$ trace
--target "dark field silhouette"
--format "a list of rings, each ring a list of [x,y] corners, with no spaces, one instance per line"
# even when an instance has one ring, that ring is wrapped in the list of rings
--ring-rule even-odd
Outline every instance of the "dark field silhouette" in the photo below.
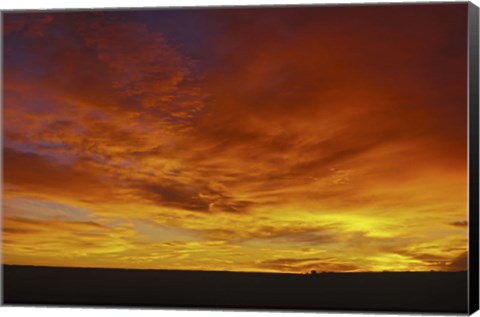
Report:
[[[309,274],[288,274],[191,271],[141,270],[66,268],[15,266],[4,267],[4,304],[120,306],[226,308],[261,309],[322,310],[396,311],[467,313],[467,272],[333,273]]]

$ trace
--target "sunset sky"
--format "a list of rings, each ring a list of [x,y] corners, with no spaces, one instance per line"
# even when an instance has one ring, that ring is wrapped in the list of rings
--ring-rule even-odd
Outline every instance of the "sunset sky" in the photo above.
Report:
[[[4,167],[3,212],[3,257],[6,264],[89,267],[283,272],[330,271],[384,271],[465,270],[467,253],[467,3],[459,4],[218,9],[5,13],[3,17],[3,146]]]

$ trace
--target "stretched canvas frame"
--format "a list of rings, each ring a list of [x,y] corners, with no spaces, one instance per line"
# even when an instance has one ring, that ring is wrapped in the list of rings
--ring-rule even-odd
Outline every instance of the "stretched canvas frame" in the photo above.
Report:
[[[373,268],[371,272],[366,272],[359,268],[357,273],[346,273],[335,267],[331,273],[329,269],[322,272],[321,267],[317,270],[308,270],[304,272],[294,271],[298,274],[286,274],[282,275],[267,273],[241,273],[242,269],[224,270],[229,272],[211,272],[217,271],[214,265],[201,267],[198,272],[189,267],[159,267],[160,271],[155,271],[156,267],[142,267],[144,270],[124,270],[129,267],[121,264],[116,267],[106,264],[91,265],[87,264],[81,265],[69,264],[63,265],[49,265],[47,261],[43,262],[38,257],[30,264],[28,256],[24,257],[27,247],[16,242],[21,240],[24,236],[38,232],[36,220],[51,225],[52,233],[60,227],[72,225],[72,230],[76,230],[80,227],[86,238],[89,234],[93,237],[109,226],[82,219],[76,221],[75,225],[61,217],[41,219],[35,216],[36,210],[29,210],[34,216],[30,218],[23,213],[15,214],[15,208],[21,209],[21,205],[2,204],[3,234],[2,248],[3,258],[2,284],[3,288],[3,305],[37,305],[98,306],[107,307],[111,306],[144,307],[190,307],[215,308],[289,310],[342,311],[364,311],[458,313],[472,313],[478,310],[479,300],[479,184],[479,89],[478,54],[479,50],[478,9],[473,3],[468,2],[452,3],[396,4],[368,5],[360,6],[363,10],[385,8],[389,7],[388,11],[407,6],[414,12],[415,7],[420,8],[426,6],[435,9],[442,6],[463,7],[466,13],[464,34],[468,37],[467,46],[465,50],[468,70],[464,97],[468,97],[468,117],[467,126],[463,127],[468,130],[467,142],[468,150],[468,218],[466,225],[461,219],[453,226],[468,226],[468,267],[462,270],[454,272],[429,272],[424,269],[419,272],[397,272],[398,270],[383,272]],[[57,11],[53,10],[39,12],[21,11],[2,11],[3,41],[2,101],[3,125],[2,133],[3,141],[3,172],[6,176],[3,186],[3,199],[6,201],[14,196],[21,199],[35,197],[35,184],[48,184],[38,179],[24,180],[25,174],[15,171],[15,175],[9,170],[15,170],[14,162],[18,162],[22,160],[26,162],[36,155],[60,155],[58,159],[63,159],[69,164],[67,156],[61,157],[60,152],[53,152],[55,147],[62,148],[68,140],[60,140],[58,144],[54,142],[45,144],[46,139],[42,139],[36,144],[20,141],[26,139],[13,128],[11,121],[7,122],[5,118],[13,118],[10,113],[14,113],[14,103],[10,100],[18,100],[22,96],[9,99],[12,95],[11,91],[20,92],[25,88],[25,95],[28,95],[28,78],[32,78],[30,83],[46,88],[59,87],[58,91],[68,90],[70,94],[65,94],[65,99],[76,95],[71,92],[73,88],[67,85],[63,86],[62,80],[49,82],[48,76],[37,82],[37,73],[33,74],[28,73],[28,69],[21,68],[15,63],[31,62],[33,67],[37,67],[34,59],[29,59],[28,52],[19,50],[22,46],[18,44],[22,41],[30,45],[29,49],[39,49],[41,53],[48,55],[50,51],[42,42],[45,33],[52,32],[56,33],[67,32],[73,32],[71,26],[66,22],[60,26],[67,25],[66,29],[46,30],[42,28],[57,20],[47,17],[49,13],[60,15],[76,14],[83,17],[79,19],[86,19],[87,23],[76,29],[83,35],[91,31],[89,38],[85,40],[85,54],[90,54],[92,50],[98,49],[97,55],[91,55],[109,66],[102,71],[111,71],[118,76],[111,84],[114,88],[127,94],[127,99],[134,100],[145,105],[140,111],[148,112],[155,107],[150,105],[161,100],[167,104],[171,98],[193,98],[185,104],[194,104],[196,99],[201,97],[197,86],[193,88],[182,84],[171,86],[166,86],[165,81],[177,79],[168,77],[165,80],[161,78],[149,77],[151,81],[157,81],[161,84],[160,89],[191,89],[189,96],[156,95],[157,88],[152,88],[143,83],[137,85],[137,79],[143,76],[141,72],[149,72],[150,68],[140,68],[140,73],[135,73],[139,68],[130,68],[122,64],[120,68],[114,63],[118,62],[116,52],[108,51],[109,45],[118,46],[119,42],[104,42],[96,37],[96,27],[100,35],[103,31],[107,32],[103,23],[88,19],[99,14],[114,15],[119,14],[118,23],[123,23],[123,19],[127,20],[125,25],[115,25],[116,32],[139,30],[138,36],[146,35],[145,30],[149,31],[155,17],[155,12],[164,13],[164,18],[168,19],[166,12],[170,12],[174,15],[191,14],[195,11],[204,12],[218,12],[219,16],[225,12],[232,12],[236,10],[245,10],[245,8],[211,8],[168,8],[134,9],[118,10],[114,9],[98,10]],[[229,215],[237,213],[242,214],[243,208],[248,215],[247,209],[255,203],[238,199],[234,200],[224,192],[211,190],[207,192],[197,193],[195,200],[189,196],[182,197],[182,201],[176,198],[184,194],[178,187],[164,188],[154,187],[151,183],[139,187],[143,192],[149,195],[155,194],[162,197],[156,203],[160,205],[164,204],[169,208],[187,209],[189,216],[191,211],[202,212],[201,208],[206,208],[215,215],[225,213]],[[163,118],[170,123],[189,119],[197,114],[189,113],[186,109],[167,108]],[[267,236],[274,236],[272,242],[290,241],[292,236],[295,241],[299,239],[297,229],[287,232],[277,233],[275,226],[267,227]],[[285,257],[280,262],[274,258],[270,261],[258,262],[263,265],[270,265],[266,271],[274,270],[292,269],[291,263],[295,263],[294,268],[298,268],[296,260]],[[288,16],[283,21],[290,21],[288,10],[302,9],[302,6],[280,7],[260,6],[262,7],[247,7],[251,12],[272,9],[281,9],[285,11],[277,14]],[[169,59],[169,63],[175,64],[180,57],[174,56],[177,49],[181,51],[181,47],[162,46],[168,53],[160,53],[162,58]],[[302,233],[301,239],[313,238],[326,243],[333,243],[328,235],[319,237],[317,232],[310,229]],[[344,173],[333,180],[336,184],[344,185],[349,182],[349,171],[334,168],[330,171]],[[138,25],[139,17],[134,22],[130,21],[129,12],[135,12],[142,20],[142,14],[149,15],[146,29]],[[183,77],[188,72],[182,67],[189,68],[190,60],[178,70],[171,68],[167,65],[162,66],[169,72],[178,71],[177,75]],[[177,30],[181,34],[180,38],[187,42],[193,47],[202,43]],[[342,10],[353,10],[360,7],[353,5],[337,6],[338,13]],[[305,6],[304,9],[326,10],[332,6]],[[161,36],[154,36],[146,40],[163,45]],[[42,201],[52,196],[51,192],[45,193],[39,188]],[[179,172],[174,168],[170,168],[168,178],[176,177]],[[224,132],[228,141],[228,131],[220,129],[212,131],[217,135]],[[118,169],[128,168],[128,162],[118,162]],[[286,75],[284,82],[291,85],[287,78],[298,76],[293,72]],[[164,231],[159,239],[166,235],[173,234],[186,234],[175,232],[171,228],[172,232]],[[83,107],[89,100],[77,100],[78,107]],[[166,26],[173,29],[177,27],[174,22],[169,21]],[[289,149],[283,144],[278,144],[278,148],[285,152]],[[318,262],[317,257],[310,257],[306,263]],[[93,94],[99,92],[94,88],[90,88],[85,84],[89,92]],[[265,237],[256,233],[255,239],[265,241]],[[16,15],[17,20],[12,18],[13,23],[7,25],[8,18]],[[29,127],[21,127],[20,132],[27,134]],[[120,77],[127,73],[136,80]],[[86,248],[91,247],[88,240],[82,240],[85,244]],[[72,208],[66,211],[76,215],[77,211]],[[77,70],[74,59],[73,66],[61,65]],[[82,177],[76,172],[71,172],[70,176]],[[163,283],[166,287],[162,289],[157,288],[159,283]],[[39,104],[41,110],[49,107],[45,104]],[[229,228],[225,226],[223,234],[228,235]],[[232,136],[249,139],[250,135]],[[261,52],[262,42],[255,42]],[[239,70],[233,63],[228,66],[235,70]],[[200,54],[195,57],[199,60],[206,57]],[[164,243],[181,244],[177,240]],[[38,167],[45,168],[49,163],[43,163]],[[192,21],[192,25],[184,25],[183,28],[191,27],[196,24]],[[142,228],[149,234],[156,235],[147,230],[154,229]],[[360,240],[366,238],[360,234],[356,237]],[[73,50],[68,52],[81,59],[80,55],[75,55]],[[443,286],[448,289],[436,292],[431,290],[440,290]],[[55,67],[48,63],[46,72],[50,71],[49,67]],[[41,208],[47,208],[42,205],[29,205]],[[139,286],[146,287],[143,291],[138,291]],[[225,50],[235,51],[230,47],[226,46]],[[133,257],[134,261],[139,261],[141,257]],[[49,42],[54,47],[61,44]],[[52,174],[52,179],[58,178],[57,174]],[[446,265],[452,264],[455,260],[450,260]],[[127,60],[136,65],[136,60]],[[99,253],[99,258],[108,253]],[[241,25],[239,25],[239,34],[241,38]],[[175,110],[178,115],[170,116]],[[143,89],[143,95],[136,94]],[[45,129],[36,132],[47,133]],[[29,172],[27,165],[22,168]],[[88,74],[85,78],[95,78]],[[98,85],[106,84],[99,80]],[[8,72],[10,68],[18,71]],[[183,81],[193,80],[185,77]],[[121,235],[131,234],[125,231]],[[300,71],[292,66],[293,71]],[[222,98],[219,91],[215,91],[218,95]],[[23,39],[14,37],[22,35]],[[219,253],[219,264],[222,259]],[[148,66],[154,68],[155,63]],[[280,72],[278,78],[283,78]],[[81,90],[83,87],[73,87]],[[186,101],[178,99],[179,103]],[[13,129],[18,134],[12,134]],[[31,249],[35,249],[34,242]],[[446,261],[439,257],[439,261]],[[219,211],[215,208],[224,208]],[[65,238],[58,237],[59,241]],[[417,284],[413,281],[422,281]],[[16,151],[14,156],[12,148]],[[19,22],[24,17],[28,18]],[[279,85],[283,88],[290,87]],[[277,110],[273,105],[272,110]],[[26,194],[21,194],[24,189]],[[291,108],[292,113],[296,110]],[[424,288],[419,286],[423,283]],[[252,18],[254,24],[256,19]],[[252,237],[242,239],[248,240]],[[17,74],[22,78],[18,79]],[[140,58],[149,58],[144,56]],[[153,74],[149,73],[147,77]]]

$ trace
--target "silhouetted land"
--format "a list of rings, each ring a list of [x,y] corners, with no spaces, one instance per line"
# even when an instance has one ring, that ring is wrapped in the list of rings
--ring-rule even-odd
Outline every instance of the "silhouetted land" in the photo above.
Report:
[[[31,267],[25,266],[4,266],[4,304],[124,306],[171,307],[206,307],[255,309],[332,310],[443,312],[462,313],[467,312],[467,272],[340,273],[327,273],[312,275],[191,271],[139,270],[64,268]]]

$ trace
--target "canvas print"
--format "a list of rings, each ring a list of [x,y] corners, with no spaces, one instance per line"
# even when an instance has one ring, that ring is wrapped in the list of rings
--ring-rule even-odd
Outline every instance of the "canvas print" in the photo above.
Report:
[[[2,209],[3,299],[5,304],[185,307],[383,311],[468,312],[469,202],[468,111],[469,3],[462,2],[441,4],[131,9],[127,10],[29,11],[3,12],[3,192]]]

